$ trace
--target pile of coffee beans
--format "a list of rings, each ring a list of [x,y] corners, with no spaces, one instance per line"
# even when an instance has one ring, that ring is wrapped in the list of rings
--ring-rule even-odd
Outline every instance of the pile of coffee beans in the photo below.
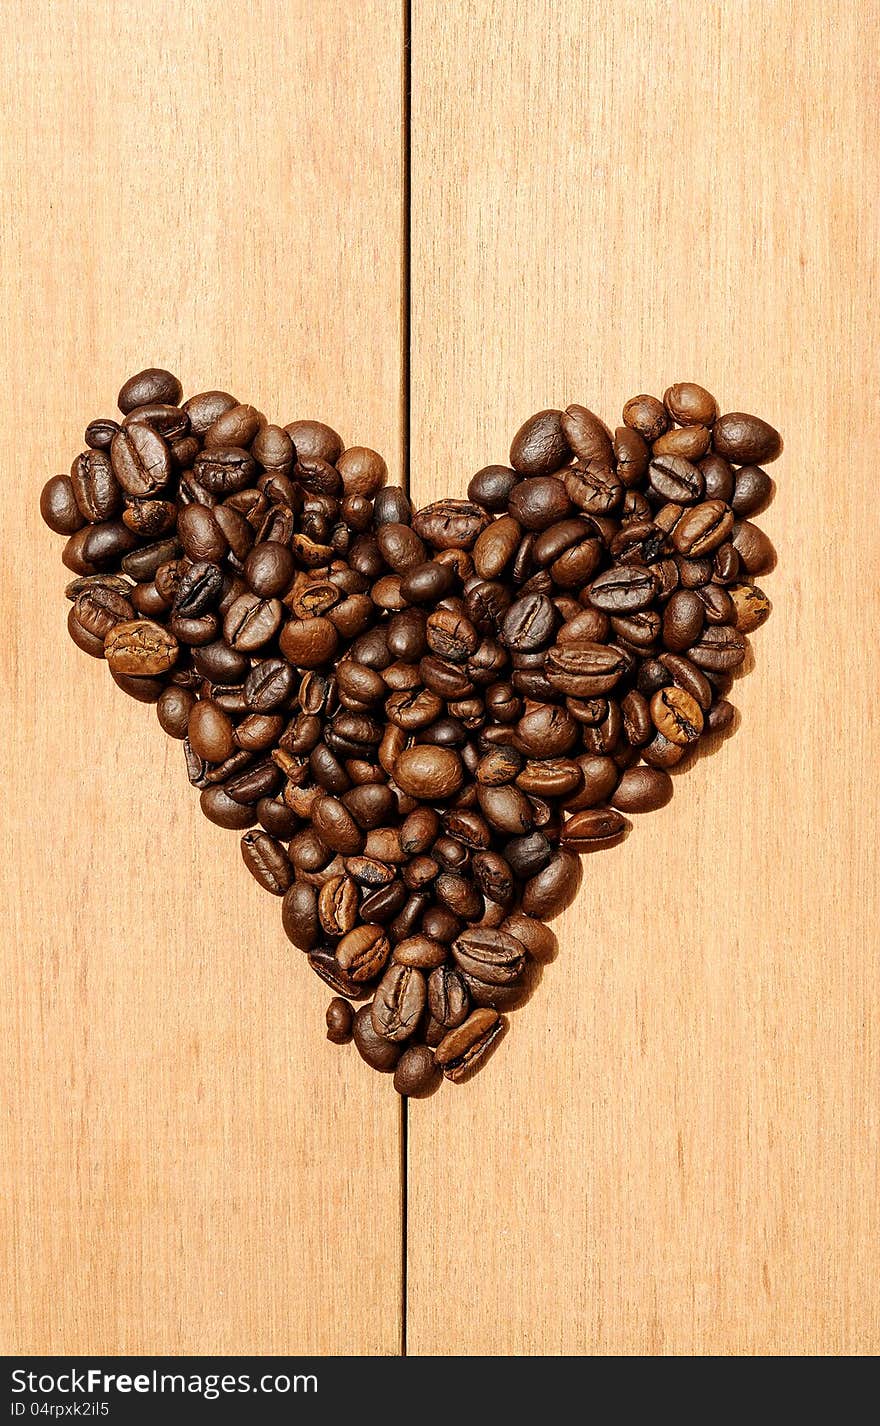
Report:
[[[135,699],[154,704],[164,732],[182,741],[187,772],[209,820],[240,832],[243,862],[262,888],[281,899],[283,930],[334,993],[326,1015],[329,1040],[354,1043],[367,1064],[390,1073],[400,1094],[423,1096],[441,1080],[464,1081],[484,1062],[556,946],[546,922],[570,904],[579,887],[582,854],[616,846],[629,832],[628,816],[664,807],[673,794],[672,769],[735,719],[727,694],[746,653],[746,636],[764,622],[771,606],[754,579],[773,568],[773,547],[751,518],[770,501],[774,487],[764,468],[782,449],[778,432],[757,416],[719,413],[714,397],[691,382],[629,400],[615,432],[580,405],[534,414],[514,436],[508,465],[488,465],[471,478],[465,499],[447,498],[415,511],[404,489],[387,485],[383,458],[311,419],[280,427],[224,391],[207,391],[183,401],[180,382],[170,372],[151,368],[127,380],[117,397],[122,419],[94,419],[68,474],[50,478],[42,493],[41,512],[50,529],[66,537],[70,636],[83,651],[106,661],[115,682]]]

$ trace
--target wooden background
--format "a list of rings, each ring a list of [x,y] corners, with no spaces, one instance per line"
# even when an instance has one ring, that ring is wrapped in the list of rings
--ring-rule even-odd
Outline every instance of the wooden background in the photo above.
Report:
[[[880,984],[876,950],[878,297],[877,4],[782,0],[412,3],[410,422],[405,398],[404,9],[401,1],[153,5],[148,26],[132,0],[3,0],[6,130],[0,177],[4,483],[2,569],[4,683],[13,691],[5,748],[3,1121],[0,1173],[0,1339],[7,1352],[398,1352],[427,1353],[868,1353],[880,1348]],[[561,953],[484,1076],[410,1108],[405,1179],[399,1109],[389,1085],[321,1039],[322,992],[285,945],[276,906],[249,884],[233,838],[201,820],[174,744],[66,639],[59,546],[35,515],[39,485],[75,453],[86,418],[110,407],[122,375],[150,361],[177,369],[187,390],[224,385],[283,419],[316,414],[410,470],[416,499],[459,493],[475,467],[504,457],[513,430],[531,410],[579,399],[614,421],[626,396],[696,378],[731,406],[767,415],[787,437],[767,527],[779,550],[771,623],[754,637],[755,672],[736,687],[740,731],[678,782],[673,804],[638,824],[623,848],[588,860],[580,901],[559,924]],[[401,1183],[407,1187],[406,1300],[402,1266]]]

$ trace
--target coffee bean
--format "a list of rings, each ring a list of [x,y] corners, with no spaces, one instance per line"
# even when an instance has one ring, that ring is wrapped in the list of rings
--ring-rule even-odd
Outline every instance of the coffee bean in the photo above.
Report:
[[[730,587],[729,593],[734,606],[737,630],[743,634],[749,634],[762,625],[769,616],[772,607],[767,597],[756,585],[744,583]]]
[[[330,1001],[326,1013],[327,1039],[332,1043],[339,1045],[347,1043],[352,1039],[352,1028],[354,1017],[353,1009],[348,1001],[338,996]]]
[[[637,432],[648,442],[652,442],[659,438],[667,428],[669,420],[666,410],[661,402],[649,395],[640,395],[627,402],[623,409],[623,419],[626,425]]]
[[[638,765],[624,771],[611,800],[614,808],[621,812],[634,813],[653,811],[663,807],[671,800],[673,793],[673,782],[667,773],[661,769]]]
[[[476,1071],[505,1029],[504,1022],[496,1010],[488,1008],[482,1008],[473,1011],[466,1021],[446,1034],[437,1046],[434,1054],[435,1060],[445,1077],[456,1083],[463,1081]]]
[[[743,569],[749,575],[760,575],[768,573],[775,567],[776,555],[773,545],[765,533],[747,519],[733,524],[732,543],[740,558]]]
[[[682,455],[659,450],[660,442],[656,442],[649,471],[650,486],[653,492],[663,499],[683,505],[693,504],[702,498],[704,487],[704,478],[698,467]],[[668,441],[671,435],[680,433],[672,433],[663,439]]]
[[[487,984],[506,985],[518,980],[524,969],[525,961],[522,945],[513,937],[499,930],[476,928],[465,932],[454,942],[452,949],[453,957],[460,970]]]
[[[175,663],[178,653],[178,646],[175,638],[159,625],[149,620],[127,620],[114,624],[105,639],[105,656],[112,671],[122,674],[138,676],[151,676],[167,672]]]
[[[550,919],[570,905],[577,893],[581,878],[581,867],[579,857],[569,850],[563,848],[553,855],[545,867],[527,880],[523,888],[522,907],[526,914],[542,920]]]
[[[377,1034],[388,1040],[396,1042],[410,1038],[416,1030],[426,1004],[426,984],[421,971],[409,965],[393,964],[386,971],[376,991],[371,1008],[373,1026]]]
[[[782,441],[778,431],[760,418],[742,413],[734,412],[722,416],[717,420],[713,429],[713,445],[718,454],[732,461],[745,465],[760,465],[775,459],[781,454]]]
[[[460,756],[452,749],[422,745],[403,750],[394,763],[394,779],[403,791],[415,797],[427,799],[443,799],[456,793],[462,785],[463,771]]]
[[[616,614],[644,609],[652,601],[657,589],[657,580],[650,570],[633,565],[624,565],[606,571],[595,579],[589,589],[589,600],[595,607],[609,614]]]
[[[521,480],[513,489],[508,504],[509,515],[514,518],[521,527],[527,530],[542,531],[568,515],[573,505],[563,480],[547,475],[537,475]]]
[[[514,438],[510,450],[510,465],[515,471],[528,476],[541,476],[556,471],[570,460],[572,453],[563,429],[563,413],[557,410],[544,410],[533,415],[522,425]]]
[[[702,709],[692,696],[682,689],[673,686],[659,690],[652,696],[650,707],[652,720],[658,731],[670,742],[682,747],[696,740],[702,731],[704,722]]]
[[[441,1080],[441,1072],[436,1064],[434,1055],[427,1045],[415,1044],[406,1048],[398,1061],[394,1071],[393,1086],[399,1095],[415,1098],[425,1098],[435,1091]]]
[[[281,843],[263,831],[250,831],[245,833],[241,843],[242,855],[246,866],[261,887],[275,895],[283,896],[293,882],[293,869]]]
[[[624,839],[629,825],[619,812],[607,807],[597,806],[576,812],[568,818],[562,829],[561,837],[564,844],[580,852],[588,852],[616,846]]]
[[[381,925],[366,923],[357,926],[343,936],[336,949],[336,958],[340,968],[350,975],[355,982],[360,983],[375,979],[381,971],[389,957],[391,947],[387,936]]]
[[[728,539],[733,529],[733,517],[731,511],[719,500],[710,500],[694,506],[684,513],[672,532],[672,540],[679,553],[690,558],[699,558],[712,552]]]
[[[360,1055],[370,1067],[381,1072],[389,1073],[394,1070],[401,1056],[402,1047],[400,1043],[389,1040],[377,1033],[373,1024],[370,1005],[364,1005],[355,1013],[353,1024],[353,1036],[355,1045]]]

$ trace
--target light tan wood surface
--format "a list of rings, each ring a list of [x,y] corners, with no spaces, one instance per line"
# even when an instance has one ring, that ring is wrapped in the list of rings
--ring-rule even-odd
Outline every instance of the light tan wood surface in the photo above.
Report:
[[[2,58],[5,128],[0,186],[4,486],[2,517],[5,737],[3,1130],[0,1157],[0,1340],[6,1352],[397,1352],[401,1318],[399,1108],[391,1091],[323,1039],[325,992],[283,937],[279,903],[261,893],[244,871],[235,835],[207,824],[185,779],[180,747],[165,739],[151,708],[130,702],[67,638],[61,542],[40,524],[36,502],[42,481],[71,462],[91,416],[112,413],[121,376],[154,362],[177,370],[188,391],[224,386],[282,421],[315,414],[401,465],[401,12],[396,0],[369,0],[357,6],[264,0],[240,8],[229,4],[5,1]]]
[[[779,570],[766,580],[775,615],[753,638],[755,671],[734,690],[743,725],[728,743],[678,780],[672,805],[638,822],[623,848],[588,858],[580,900],[558,925],[561,952],[489,1067],[467,1088],[409,1108],[409,1347],[413,1353],[866,1352],[880,1347],[878,1180],[877,761],[877,87],[878,7],[872,3],[610,3],[415,3],[413,37],[413,493],[420,500],[461,490],[475,468],[505,458],[512,432],[530,411],[578,400],[617,422],[625,398],[685,378],[708,384],[726,409],[756,410],[785,431],[776,503],[760,521],[778,544]]]
[[[614,422],[626,397],[683,378],[705,382],[725,407],[757,411],[785,431],[776,503],[761,520],[779,548],[771,622],[754,636],[755,670],[734,689],[743,723],[734,737],[678,780],[672,805],[637,822],[624,847],[588,858],[579,902],[557,925],[561,952],[483,1075],[408,1109],[407,1338],[410,1353],[870,1352],[880,1347],[877,895],[873,824],[877,787],[877,230],[876,73],[880,6],[839,3],[412,0],[411,456],[416,500],[460,494],[477,466],[505,458],[514,429],[531,410],[579,399]],[[277,905],[249,882],[233,835],[201,819],[175,744],[66,638],[60,543],[37,518],[39,485],[77,452],[86,419],[111,408],[122,375],[152,361],[177,369],[187,390],[224,385],[282,420],[316,414],[404,469],[402,274],[404,4],[395,1],[153,5],[7,0],[0,72],[7,104],[0,168],[4,484],[16,497],[0,507],[6,713],[0,1173],[0,1346],[17,1352],[397,1352],[401,1336],[400,1120],[390,1083],[323,1041],[324,992],[284,940]]]

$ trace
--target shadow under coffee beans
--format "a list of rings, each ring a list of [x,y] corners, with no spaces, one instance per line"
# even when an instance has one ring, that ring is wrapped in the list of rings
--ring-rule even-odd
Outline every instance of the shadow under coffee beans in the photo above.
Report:
[[[104,660],[123,691],[156,707],[162,729],[183,743],[187,774],[210,821],[240,831],[243,861],[261,888],[280,898],[284,932],[334,993],[327,1012],[328,1039],[353,1043],[369,1066],[391,1073],[399,1093],[424,1097],[444,1078],[463,1082],[485,1062],[557,947],[545,923],[569,905],[579,888],[582,854],[615,847],[629,832],[628,815],[660,809],[674,792],[669,771],[735,720],[727,694],[770,604],[754,580],[774,567],[773,546],[750,518],[768,505],[774,485],[762,467],[781,454],[781,436],[757,416],[719,413],[714,397],[691,382],[629,400],[614,432],[582,405],[536,413],[515,433],[507,465],[489,465],[471,477],[465,499],[449,497],[415,511],[403,489],[388,486],[384,459],[314,420],[279,426],[224,391],[184,395],[176,376],[151,368],[127,380],[118,396],[121,419],[94,419],[69,473],[49,479],[40,497],[43,520],[66,539],[70,636],[83,651]]]

